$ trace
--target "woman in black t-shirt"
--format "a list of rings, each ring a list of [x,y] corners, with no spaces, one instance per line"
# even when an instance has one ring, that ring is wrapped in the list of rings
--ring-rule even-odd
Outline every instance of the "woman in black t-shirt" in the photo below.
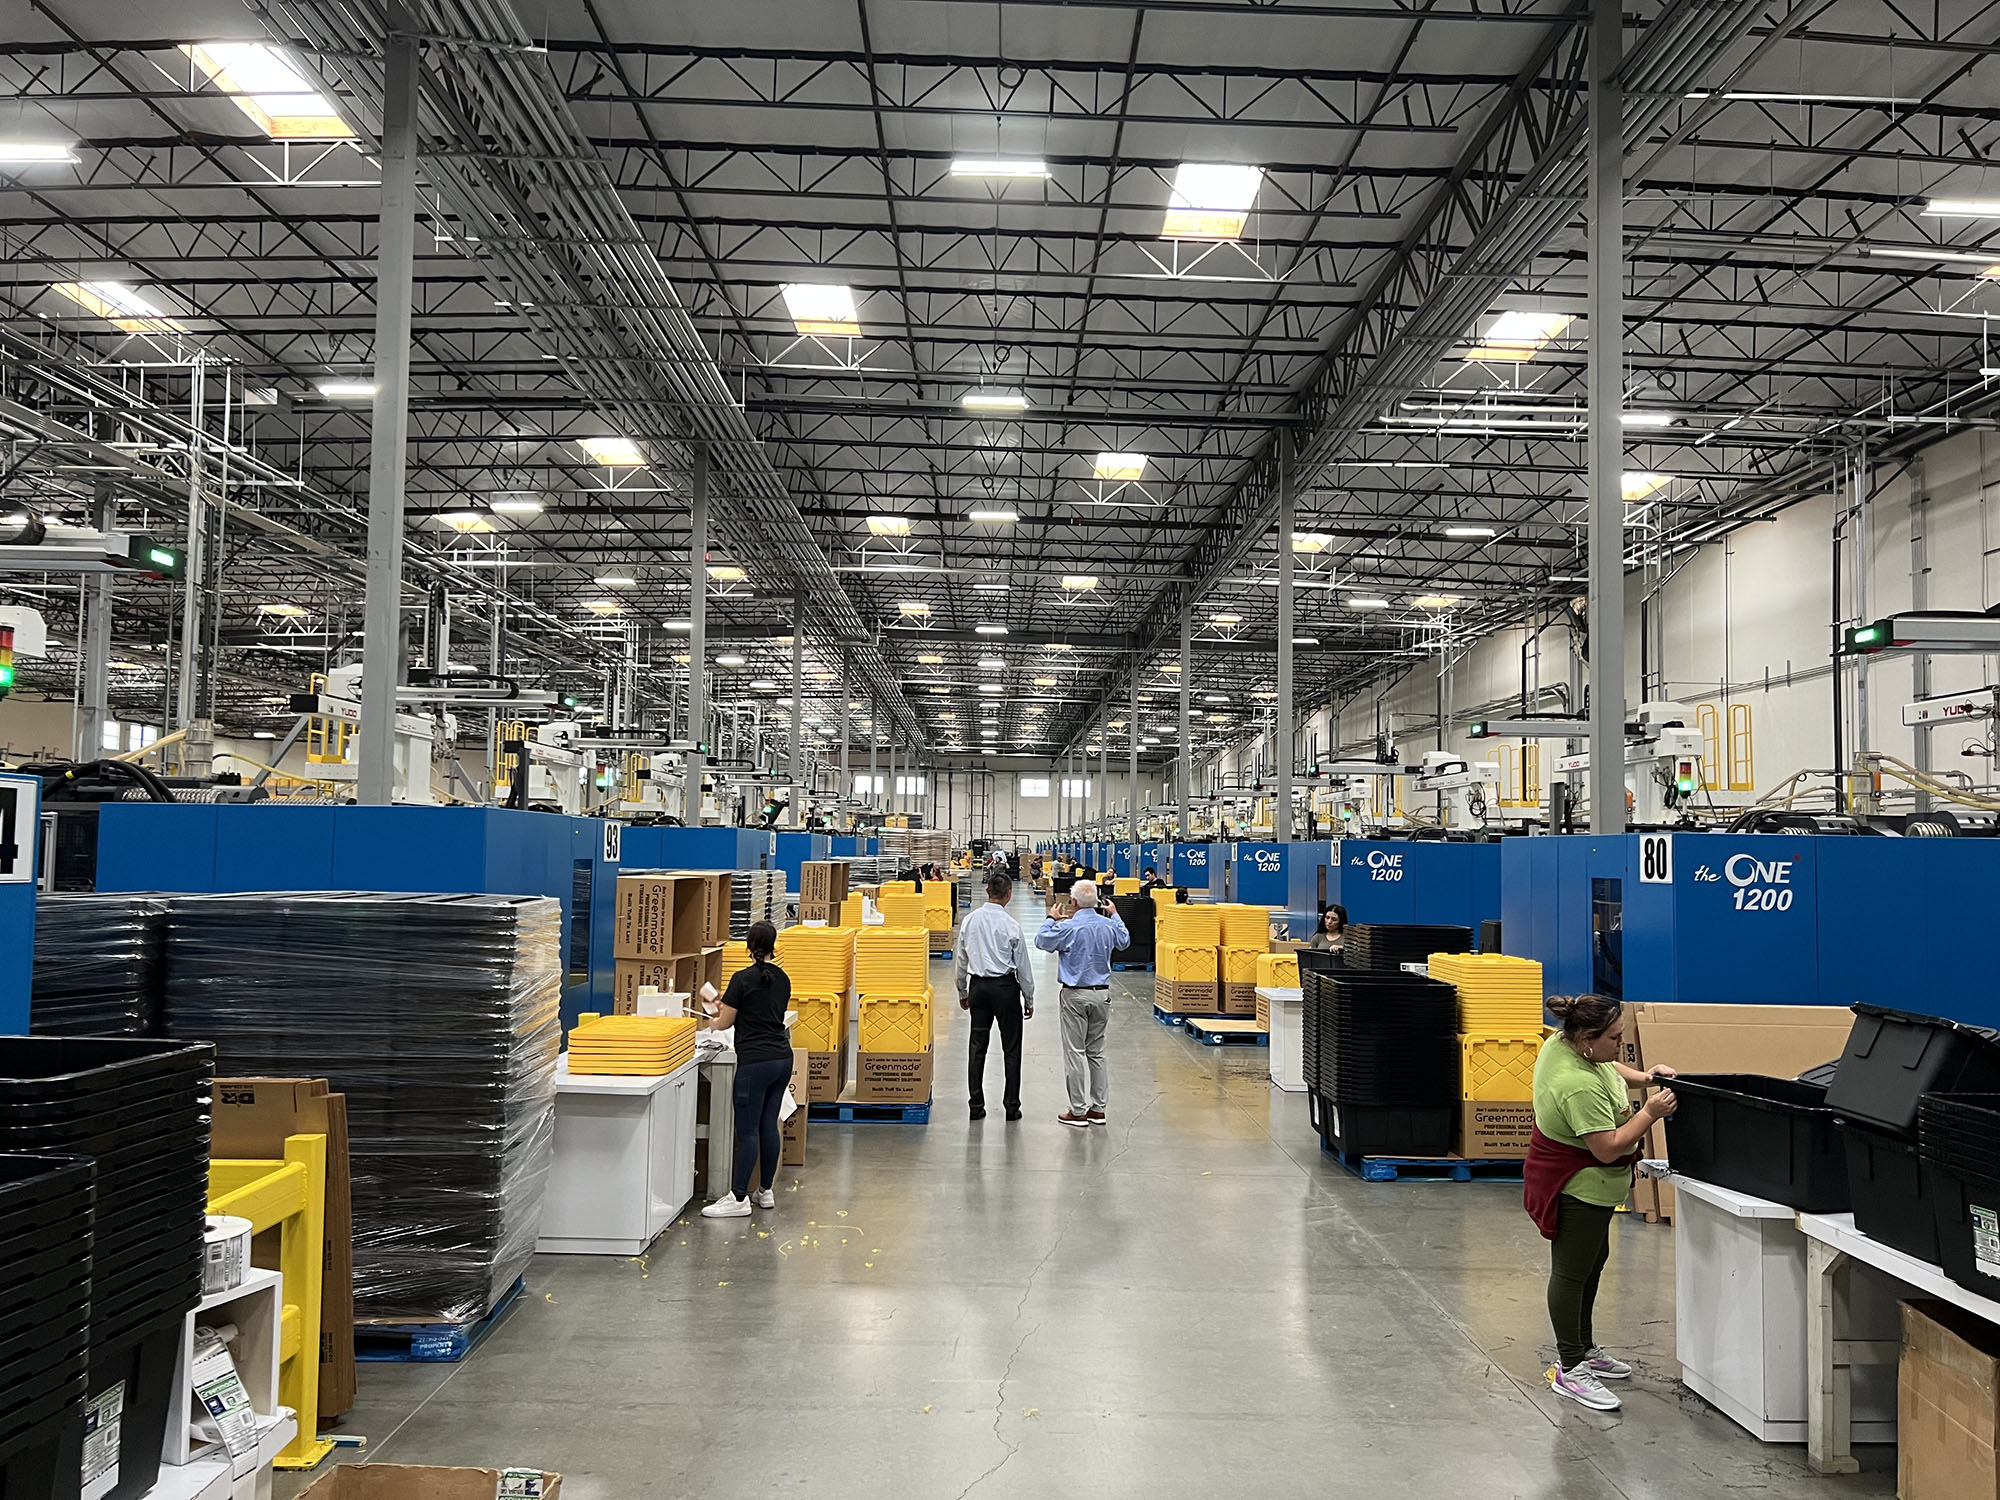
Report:
[[[772,961],[777,930],[768,921],[751,925],[745,942],[753,963],[736,973],[712,1012],[717,1026],[735,1028],[736,1071],[734,1088],[735,1160],[730,1194],[704,1207],[704,1218],[744,1217],[752,1213],[751,1178],[761,1159],[761,1189],[753,1200],[758,1208],[775,1209],[774,1185],[781,1152],[779,1112],[792,1069],[792,1051],[784,1020],[792,994],[789,977]]]

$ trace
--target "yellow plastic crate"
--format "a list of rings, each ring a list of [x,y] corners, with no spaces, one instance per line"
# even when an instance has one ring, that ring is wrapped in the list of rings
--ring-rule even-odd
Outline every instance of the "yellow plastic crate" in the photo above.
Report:
[[[1219,947],[1221,943],[1221,916],[1219,908],[1212,904],[1180,904],[1161,909],[1156,916],[1157,941],[1174,945]]]
[[[893,891],[885,887],[878,893],[876,905],[884,920],[883,925],[892,929],[924,929],[928,927],[927,907],[922,894],[913,890]]]
[[[921,923],[906,927],[877,926],[860,929],[855,942],[854,988],[862,995],[908,995],[921,992],[928,986],[930,933]]]
[[[853,930],[844,928],[795,926],[782,929],[777,936],[775,959],[789,977],[796,993],[819,994],[845,994],[852,986],[856,935]]]
[[[571,1074],[658,1075],[672,1072],[694,1058],[697,1024],[693,1017],[646,1017],[634,1015],[585,1015],[569,1035],[568,1064]]]
[[[873,1053],[920,1053],[928,1050],[934,1037],[932,995],[927,989],[923,994],[915,996],[864,996],[860,1002],[859,1015],[860,1051]]]
[[[846,896],[842,906],[840,924],[844,929],[860,929],[864,924],[866,898],[858,892]]]
[[[1161,913],[1161,909],[1173,906],[1178,903],[1178,894],[1172,886],[1164,884],[1155,887],[1151,894],[1156,908],[1156,919]]]
[[[916,892],[916,886],[914,882],[906,880],[892,880],[882,882],[877,886],[878,901],[881,894],[912,894]]]
[[[1532,1102],[1535,1064],[1544,1039],[1538,1031],[1516,1035],[1460,1035],[1462,1100],[1482,1102]]]
[[[1457,989],[1460,1033],[1519,1037],[1540,1033],[1543,1026],[1542,968],[1539,962],[1500,954],[1439,954],[1430,956],[1430,976],[1452,985]]]
[[[1214,946],[1196,946],[1173,943],[1162,943],[1156,946],[1155,971],[1158,978],[1168,980],[1215,983],[1218,979],[1219,969],[1218,948]]]
[[[1233,984],[1254,984],[1258,982],[1258,960],[1266,955],[1261,948],[1246,946],[1224,946],[1219,950],[1222,982]]]
[[[1301,983],[1296,952],[1268,953],[1258,954],[1256,969],[1256,981],[1258,985],[1269,988],[1299,988]]]
[[[799,995],[795,991],[790,1007],[798,1012],[792,1035],[792,1046],[815,1052],[830,1052],[838,1050],[844,1041],[848,1030],[846,995],[828,996]]]
[[[725,989],[735,973],[749,966],[750,960],[746,942],[741,940],[729,940],[723,944],[721,967],[720,988]]]
[[[1268,948],[1270,937],[1270,911],[1269,907],[1239,904],[1224,904],[1217,908],[1220,913],[1220,940],[1223,945],[1231,947],[1248,947],[1261,950]]]

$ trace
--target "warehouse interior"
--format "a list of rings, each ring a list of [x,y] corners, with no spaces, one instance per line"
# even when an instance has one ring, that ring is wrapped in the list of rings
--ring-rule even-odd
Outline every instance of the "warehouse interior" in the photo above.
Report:
[[[1869,0],[536,0],[23,0],[0,11],[0,1323],[0,1500],[600,1500],[812,1486],[834,1496],[1419,1492],[1491,1497],[2000,1496],[2000,1021],[1982,941],[2000,890],[2000,4]]]

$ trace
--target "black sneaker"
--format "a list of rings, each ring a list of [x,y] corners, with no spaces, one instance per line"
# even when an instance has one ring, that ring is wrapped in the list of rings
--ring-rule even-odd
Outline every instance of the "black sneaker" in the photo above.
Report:
[[[1006,1120],[1011,1121],[1019,1121],[1022,1117],[1022,1111],[1018,1108],[1008,1108],[1005,1113]]]
[[[986,1112],[984,1108],[971,1108],[969,1112],[969,1118],[973,1121],[983,1120],[986,1116]]]

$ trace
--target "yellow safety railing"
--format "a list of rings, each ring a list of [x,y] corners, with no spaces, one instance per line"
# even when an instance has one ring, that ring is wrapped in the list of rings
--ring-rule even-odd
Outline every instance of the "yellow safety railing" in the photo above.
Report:
[[[318,1401],[327,1137],[316,1134],[287,1136],[284,1160],[214,1159],[210,1161],[208,1213],[246,1218],[259,1234],[276,1226],[279,1231],[282,1316],[279,1333],[280,1355],[279,1402],[297,1413],[298,1435],[275,1459],[279,1469],[311,1469],[327,1456],[335,1445],[318,1435]]]
[[[1754,748],[1751,707],[1746,702],[1728,705],[1728,789],[1732,791],[1754,791]]]
[[[312,763],[344,763],[353,726],[346,721],[322,715],[314,715],[308,718],[304,736],[306,759]],[[311,674],[309,682],[310,691],[316,696],[325,695],[329,682],[325,673]]]
[[[1726,785],[1722,774],[1722,736],[1720,715],[1714,703],[1697,704],[1697,728],[1702,738],[1701,770],[1703,786],[1710,788]]]

